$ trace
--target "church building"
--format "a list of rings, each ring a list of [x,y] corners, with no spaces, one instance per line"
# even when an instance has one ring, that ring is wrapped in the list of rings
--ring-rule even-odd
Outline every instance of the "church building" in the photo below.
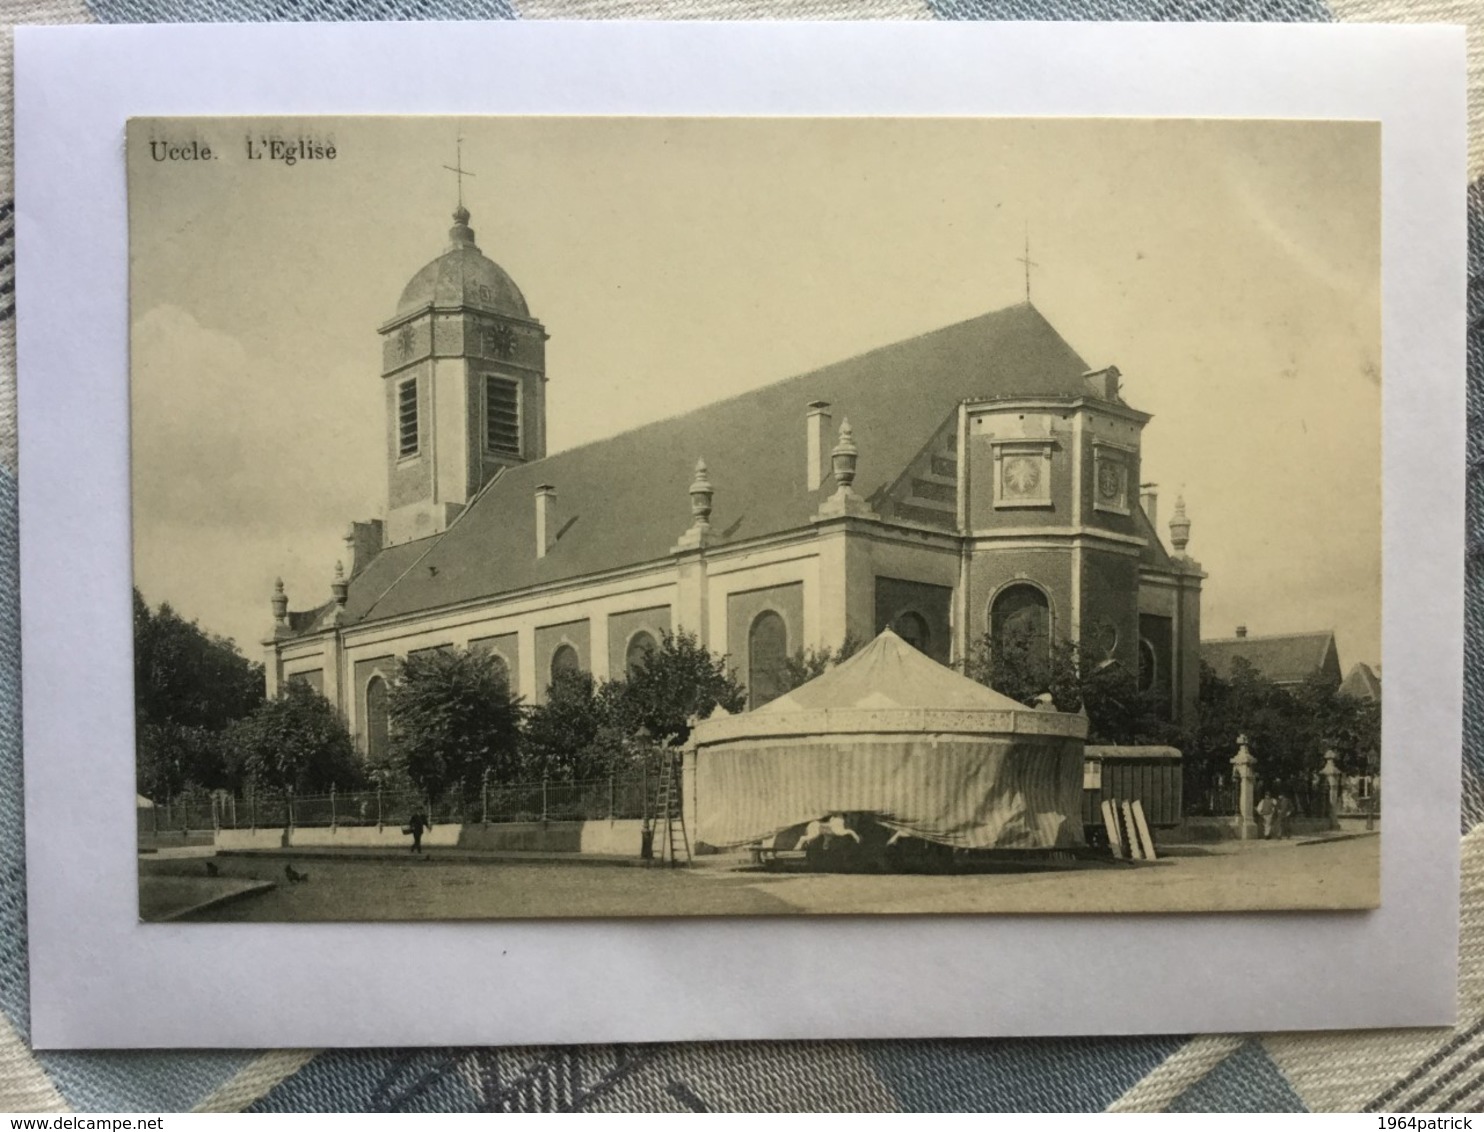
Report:
[[[1201,567],[1185,553],[1191,524],[1177,501],[1166,550],[1157,531],[1156,494],[1140,480],[1141,435],[1151,418],[1130,404],[1117,368],[1091,368],[1029,302],[989,313],[686,413],[553,455],[547,455],[545,328],[509,274],[481,252],[461,204],[444,251],[413,275],[381,327],[387,499],[383,517],[352,523],[325,602],[294,612],[280,582],[272,598],[274,629],[265,642],[268,694],[293,678],[309,683],[339,707],[363,751],[375,755],[388,743],[387,687],[398,659],[425,649],[486,648],[528,703],[540,703],[556,671],[579,667],[598,677],[621,678],[666,631],[692,631],[710,651],[727,655],[754,708],[777,696],[784,658],[803,648],[838,647],[849,635],[864,642],[887,626],[938,662],[959,663],[987,634],[1029,630],[1044,641],[1076,640],[1102,660],[1127,666],[1167,698],[1175,720],[1192,714],[1199,680]]]

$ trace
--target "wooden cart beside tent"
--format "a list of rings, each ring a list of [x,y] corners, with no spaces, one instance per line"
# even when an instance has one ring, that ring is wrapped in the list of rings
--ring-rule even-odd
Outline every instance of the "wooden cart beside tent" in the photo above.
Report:
[[[1154,828],[1172,828],[1182,821],[1182,753],[1176,748],[1165,746],[1087,746],[1084,751],[1083,825],[1089,831],[1101,830],[1104,824],[1101,807],[1104,800],[1141,802],[1149,825]]]

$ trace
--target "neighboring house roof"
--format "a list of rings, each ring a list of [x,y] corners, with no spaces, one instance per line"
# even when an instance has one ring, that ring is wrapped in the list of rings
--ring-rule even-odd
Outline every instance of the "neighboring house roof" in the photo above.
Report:
[[[1237,637],[1201,641],[1201,657],[1221,678],[1230,678],[1234,660],[1239,657],[1247,661],[1260,673],[1277,684],[1297,684],[1317,671],[1331,676],[1338,685],[1341,675],[1333,630],[1308,633]]]
[[[497,476],[443,534],[386,549],[352,579],[344,619],[348,624],[393,617],[665,558],[691,522],[688,492],[697,458],[705,458],[714,487],[713,546],[804,528],[836,486],[829,475],[816,492],[806,487],[806,412],[810,401],[829,401],[835,429],[848,418],[860,453],[855,490],[868,499],[889,487],[963,400],[984,397],[1088,396],[1087,365],[1031,304],[1018,304],[682,414],[510,469]],[[556,543],[542,559],[535,554],[535,488],[544,483],[556,487]]]
[[[1379,675],[1372,667],[1363,662],[1357,662],[1349,671],[1340,687],[1342,693],[1359,699],[1379,701],[1381,697],[1381,683]]]

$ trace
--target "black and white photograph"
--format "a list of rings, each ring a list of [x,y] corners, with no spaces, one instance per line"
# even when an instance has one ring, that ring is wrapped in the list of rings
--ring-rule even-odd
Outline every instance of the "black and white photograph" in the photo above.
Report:
[[[139,912],[142,921],[255,922],[881,914],[1122,913],[1370,909],[1380,906],[1382,618],[1381,127],[1369,121],[1144,118],[400,117],[132,118],[127,129],[134,670]]]

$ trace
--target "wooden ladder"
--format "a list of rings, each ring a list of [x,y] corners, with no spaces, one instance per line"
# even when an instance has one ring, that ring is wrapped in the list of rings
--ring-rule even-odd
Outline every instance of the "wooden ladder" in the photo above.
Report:
[[[655,859],[668,862],[672,867],[691,862],[691,851],[684,823],[681,793],[681,756],[679,752],[665,752],[655,804],[652,850]]]

